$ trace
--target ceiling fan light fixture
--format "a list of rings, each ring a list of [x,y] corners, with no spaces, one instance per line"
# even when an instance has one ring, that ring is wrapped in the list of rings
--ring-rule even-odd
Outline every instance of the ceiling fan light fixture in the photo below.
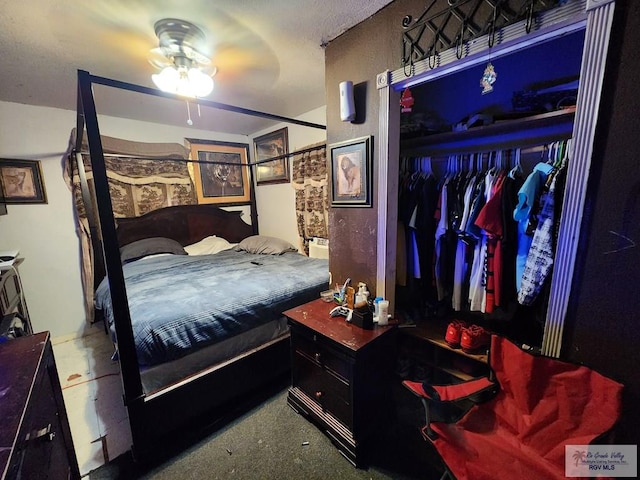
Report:
[[[187,75],[196,97],[204,97],[210,94],[214,87],[214,83],[212,78],[196,68],[190,68]]]
[[[185,21],[173,19],[163,19],[155,23],[155,30],[159,40],[159,47],[151,51],[152,55],[150,62],[162,71],[152,75],[152,80],[159,89],[166,92],[188,97],[205,97],[212,92],[214,85],[212,76],[202,71],[203,68],[210,68],[210,60],[202,53],[205,49],[205,35],[197,26]]]
[[[161,90],[167,92],[175,93],[175,86],[179,79],[179,74],[176,68],[171,66],[163,68],[158,74],[152,74],[152,79],[156,86]]]
[[[152,80],[159,89],[165,92],[176,94],[187,97],[205,97],[211,93],[214,87],[214,83],[212,77],[193,67],[187,70],[185,67],[179,67],[167,66],[160,73],[152,75]]]

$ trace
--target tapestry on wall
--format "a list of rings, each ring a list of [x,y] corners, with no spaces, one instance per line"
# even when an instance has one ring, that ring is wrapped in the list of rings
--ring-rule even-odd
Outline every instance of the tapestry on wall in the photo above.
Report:
[[[105,164],[113,210],[114,218],[135,217],[166,206],[191,204],[196,203],[193,185],[187,166],[188,151],[183,145],[172,143],[151,143],[137,142],[102,136],[101,140],[105,157]],[[77,232],[81,242],[82,254],[82,278],[87,319],[92,323],[94,316],[94,287],[103,279],[94,277],[94,252],[92,246],[92,235],[99,239],[99,229],[90,227],[98,224],[96,219],[88,220],[87,211],[95,211],[95,204],[88,208],[83,198],[80,182],[79,164],[81,160],[92,202],[96,202],[89,154],[75,155],[68,153],[65,158],[64,177],[74,196],[77,222]],[[69,152],[75,147],[76,134],[75,129],[71,133]],[[82,151],[88,151],[85,135]]]
[[[326,156],[326,143],[320,143],[303,148],[304,153],[300,153],[294,156],[293,162],[291,183],[295,191],[295,204],[298,232],[303,250],[308,256],[309,250],[309,242],[312,237],[328,238],[328,199],[327,186],[328,180]]]

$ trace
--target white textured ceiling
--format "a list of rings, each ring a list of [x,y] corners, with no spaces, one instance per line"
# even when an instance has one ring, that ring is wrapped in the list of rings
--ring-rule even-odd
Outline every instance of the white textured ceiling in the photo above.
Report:
[[[148,50],[158,46],[153,26],[158,19],[170,17],[184,19],[201,27],[208,35],[218,73],[214,78],[216,86],[208,100],[288,117],[294,117],[325,104],[324,69],[324,53],[321,46],[384,7],[390,0],[188,0],[0,0],[0,100],[19,103],[76,110],[77,70],[85,70],[95,75],[153,88],[150,75],[156,71],[147,61]],[[94,89],[98,113],[102,114],[170,124],[185,124],[186,103],[139,94],[124,93],[115,89],[97,85]],[[270,123],[256,117],[203,108],[199,117],[195,108],[190,108],[195,127],[223,132],[247,134],[269,127]]]

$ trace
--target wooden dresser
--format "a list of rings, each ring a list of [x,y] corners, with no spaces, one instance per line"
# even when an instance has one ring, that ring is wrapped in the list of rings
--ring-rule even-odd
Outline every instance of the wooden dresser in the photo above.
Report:
[[[0,344],[0,476],[1,480],[26,479],[76,479],[80,477],[63,399],[48,331],[11,340]]]
[[[343,316],[331,318],[329,312],[336,305],[319,299],[284,312],[289,321],[291,333],[292,383],[288,396],[288,404],[322,428],[344,456],[356,466],[363,466],[366,462],[367,443],[383,424],[391,407],[391,373],[395,357],[394,326],[376,327],[372,330],[366,330],[347,322]]]

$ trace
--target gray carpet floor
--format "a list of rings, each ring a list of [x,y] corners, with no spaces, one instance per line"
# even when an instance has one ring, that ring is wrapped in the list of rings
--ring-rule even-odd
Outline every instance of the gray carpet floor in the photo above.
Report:
[[[213,432],[174,455],[161,460],[155,465],[142,468],[131,461],[129,455],[124,455],[89,474],[89,480],[136,479],[172,480],[177,479],[296,479],[315,480],[368,479],[372,480],[391,479],[404,480],[440,478],[440,473],[431,465],[438,465],[430,446],[425,443],[417,430],[422,414],[420,404],[398,392],[401,407],[389,406],[396,410],[393,424],[373,438],[367,468],[355,468],[317,427],[286,404],[287,388],[282,388],[264,401],[240,414]]]

